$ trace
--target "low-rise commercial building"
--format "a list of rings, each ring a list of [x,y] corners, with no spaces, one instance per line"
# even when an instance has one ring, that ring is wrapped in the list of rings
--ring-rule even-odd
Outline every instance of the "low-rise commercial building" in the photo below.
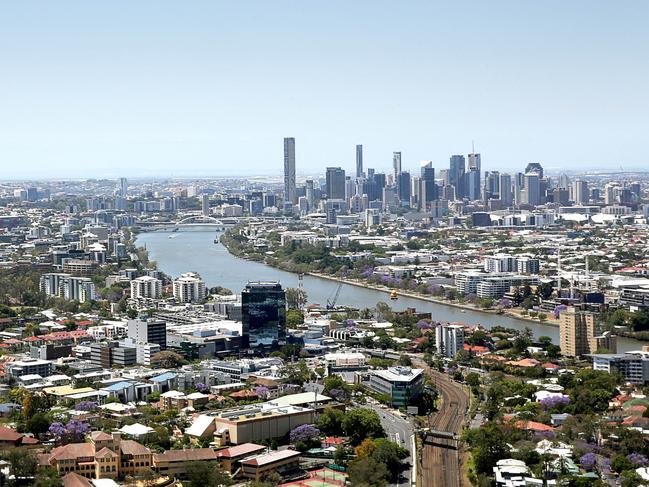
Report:
[[[385,370],[376,370],[371,372],[369,386],[373,392],[389,396],[391,403],[394,407],[402,407],[409,404],[420,395],[423,389],[424,369],[413,369],[409,367],[390,367]]]

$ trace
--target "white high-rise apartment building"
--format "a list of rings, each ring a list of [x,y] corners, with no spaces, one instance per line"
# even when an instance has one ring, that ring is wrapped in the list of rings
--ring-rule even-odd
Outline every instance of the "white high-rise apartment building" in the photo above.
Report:
[[[131,281],[131,298],[136,299],[160,299],[162,296],[162,283],[159,279],[149,276],[141,276]]]
[[[199,274],[194,272],[189,272],[181,275],[173,282],[173,295],[177,302],[184,303],[201,302],[207,298],[207,290],[206,285]]]
[[[434,329],[435,331],[437,352],[442,355],[448,358],[452,358],[464,348],[464,331],[462,325],[441,325]]]

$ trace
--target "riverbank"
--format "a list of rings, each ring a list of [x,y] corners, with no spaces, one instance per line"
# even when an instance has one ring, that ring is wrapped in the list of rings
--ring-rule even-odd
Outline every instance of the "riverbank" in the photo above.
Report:
[[[541,324],[559,327],[559,320],[549,320],[542,321],[523,316],[517,313],[505,311],[501,312],[495,309],[484,309],[470,304],[456,303],[438,299],[434,297],[373,284],[354,279],[345,279],[334,276],[313,272],[309,272],[307,275],[363,288],[371,289],[388,294],[394,291],[398,295],[412,299],[430,302],[435,304],[457,308],[461,310],[471,310],[469,311],[499,316],[506,316],[531,323],[536,325]]]
[[[499,316],[504,316],[535,325],[547,325],[555,327],[559,327],[559,321],[549,318],[543,321],[529,317],[513,311],[508,310],[488,309],[482,308],[469,303],[450,302],[446,300],[440,299],[432,296],[379,285],[362,280],[356,279],[348,279],[317,272],[307,272],[304,274],[314,277],[334,282],[337,282],[361,288],[368,289],[388,294],[394,291],[397,295],[415,300],[427,302],[458,309],[462,312],[468,311],[482,313],[486,315]],[[275,266],[263,260],[255,259],[250,258],[245,252],[235,251],[231,248],[229,239],[220,238],[220,242],[223,246],[233,257],[262,264],[288,273],[297,274],[290,270],[279,266]]]

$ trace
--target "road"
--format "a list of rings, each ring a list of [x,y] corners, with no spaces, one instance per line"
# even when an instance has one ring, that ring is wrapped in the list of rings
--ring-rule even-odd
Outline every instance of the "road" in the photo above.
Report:
[[[412,440],[414,432],[413,426],[411,422],[388,409],[384,409],[377,405],[371,404],[368,406],[378,413],[380,417],[382,425],[386,433],[388,439],[395,442],[410,452],[410,456],[403,461],[409,464],[412,464],[414,444]],[[410,468],[402,473],[403,478],[400,485],[407,485],[417,480],[411,478],[412,474],[412,469]]]
[[[459,434],[466,419],[469,405],[469,397],[462,385],[453,381],[445,374],[431,369],[422,362],[418,362],[417,366],[424,367],[433,379],[440,394],[440,402],[439,411],[429,417],[429,428],[433,430]],[[461,468],[459,458],[459,447],[456,441],[439,439],[432,444],[425,441],[421,456],[421,468],[422,486],[428,486],[461,487],[462,481]]]

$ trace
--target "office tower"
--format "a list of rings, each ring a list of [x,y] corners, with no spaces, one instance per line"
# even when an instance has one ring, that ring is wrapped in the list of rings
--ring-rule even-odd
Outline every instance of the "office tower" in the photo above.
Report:
[[[409,206],[413,208],[422,208],[424,204],[421,198],[422,187],[422,183],[421,178],[417,176],[410,177],[411,184],[410,191],[410,199]]]
[[[502,203],[504,207],[508,207],[512,205],[513,201],[512,186],[511,176],[506,173],[502,173],[499,178],[499,182],[500,198]]]
[[[142,320],[140,319],[132,319],[128,321],[128,337],[133,342],[137,344],[153,343],[159,345],[161,350],[165,350],[167,345],[166,334],[166,322],[161,320],[151,319]]]
[[[543,179],[544,175],[543,166],[539,163],[530,163],[526,165],[525,173],[534,173],[538,175],[539,179]]]
[[[326,191],[328,199],[345,199],[345,171],[339,167],[326,167]]]
[[[297,203],[296,186],[296,172],[295,149],[295,139],[291,137],[292,138],[284,138],[284,200],[293,203]]]
[[[360,145],[356,145],[356,177],[359,178],[363,177],[363,146],[359,144]]]
[[[399,199],[402,206],[408,206],[410,202],[411,190],[411,180],[409,172],[400,172],[397,178],[397,194]]]
[[[39,196],[38,195],[38,191],[36,187],[30,187],[26,188],[27,197],[27,201],[32,202],[37,201]]]
[[[531,206],[536,206],[540,204],[540,181],[538,173],[526,173],[524,176],[525,199],[525,203]]]
[[[464,174],[464,178],[463,188],[464,192],[463,196],[472,200],[476,200],[480,199],[481,192],[480,181],[480,171],[474,168],[470,170]]]
[[[309,207],[310,212],[311,210],[312,212],[315,206],[315,194],[314,181],[312,180],[306,180],[306,190],[305,194]]]
[[[435,170],[432,166],[432,161],[422,161],[421,172],[421,190],[420,195],[421,203],[421,207],[429,207],[431,202],[438,198],[437,191],[437,186],[435,180]]]
[[[160,299],[162,296],[162,284],[161,280],[150,276],[142,276],[134,279],[130,282],[131,295],[131,299]]]
[[[485,186],[490,195],[500,195],[500,175],[499,171],[491,171],[485,173]]]
[[[452,155],[450,158],[449,175],[448,173],[449,180],[449,184],[455,188],[456,197],[461,200],[465,195],[464,189],[465,169],[465,157],[462,155]]]
[[[184,303],[203,302],[207,297],[208,293],[205,283],[199,274],[194,272],[189,272],[180,275],[173,283],[173,295],[177,302]]]
[[[568,189],[570,186],[570,178],[565,174],[561,174],[559,178],[559,187],[561,188]]]
[[[468,169],[471,170],[477,170],[479,173],[481,170],[481,155],[478,153],[470,153],[467,158],[468,162]]]
[[[402,167],[401,152],[393,152],[393,164],[394,178],[396,182],[398,175],[402,171]]]
[[[348,203],[351,198],[357,194],[356,185],[356,181],[351,178],[350,176],[346,176],[345,179],[345,199]]]
[[[589,200],[589,195],[588,182],[584,180],[576,179],[574,183],[573,193],[575,204],[582,205],[588,204]]]
[[[127,179],[123,177],[119,179],[119,183],[118,194],[123,198],[127,197],[128,188],[128,184]]]
[[[242,348],[276,348],[285,343],[286,329],[286,295],[279,282],[249,282],[241,292],[242,314]]]
[[[435,332],[437,353],[448,358],[454,358],[457,353],[464,349],[464,331],[462,325],[440,325],[435,328]]]
[[[210,194],[204,193],[202,195],[202,215],[205,216],[209,216],[210,212],[209,195]]]
[[[566,311],[561,313],[560,336],[560,345],[562,354],[571,357],[577,357],[594,353],[599,349],[605,348],[612,353],[616,353],[616,337],[608,332],[599,335],[599,324],[595,313],[578,310],[571,307]]]

